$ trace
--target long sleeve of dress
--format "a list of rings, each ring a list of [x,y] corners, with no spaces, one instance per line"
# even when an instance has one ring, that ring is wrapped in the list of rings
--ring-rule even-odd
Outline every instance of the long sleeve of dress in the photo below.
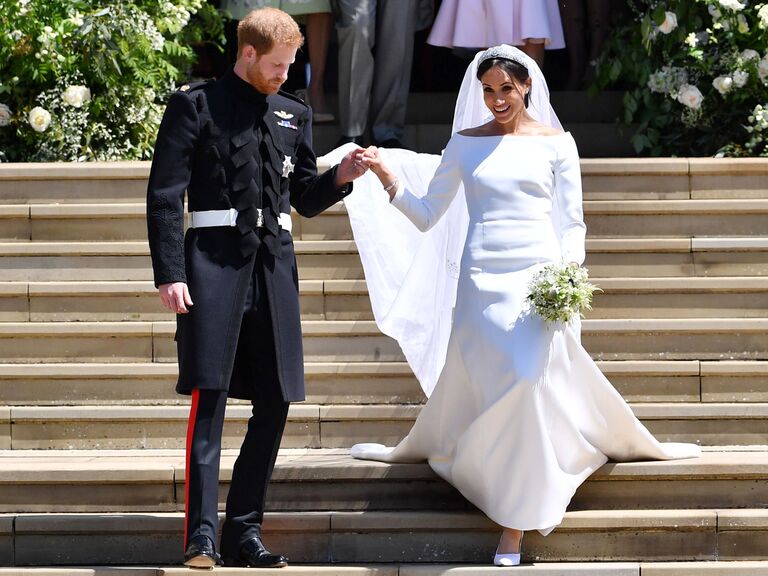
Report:
[[[419,198],[403,187],[399,189],[391,203],[412,221],[421,231],[426,231],[432,228],[449,207],[457,192],[461,183],[461,174],[455,142],[452,138],[446,147],[439,165],[430,183],[426,194]]]
[[[583,263],[585,258],[585,246],[586,226],[583,219],[582,190],[580,163],[575,141],[569,136],[559,148],[555,169],[555,191],[558,214],[560,241],[563,262],[572,262]]]

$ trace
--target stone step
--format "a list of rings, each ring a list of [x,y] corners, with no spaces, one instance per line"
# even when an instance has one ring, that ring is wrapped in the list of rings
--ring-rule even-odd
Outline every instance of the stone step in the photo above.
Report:
[[[0,483],[4,496],[0,509],[1,513],[58,512],[184,512],[185,459],[183,450],[29,450],[0,450]],[[595,472],[577,491],[568,508],[572,511],[597,510],[733,509],[765,507],[768,503],[768,446],[740,447],[705,447],[700,459],[623,463],[608,463]],[[466,511],[475,509],[458,492],[434,473],[426,463],[390,464],[353,459],[345,449],[281,449],[268,494],[267,508],[274,512],[446,510]],[[223,511],[237,450],[225,449],[221,458],[219,508]]]
[[[685,200],[620,200],[602,201],[588,200],[584,202],[585,221],[591,237],[661,236],[670,237],[763,235],[768,225],[768,199],[689,199]],[[145,203],[100,203],[96,204],[64,204],[0,205],[0,240],[60,241],[124,241],[147,240]],[[345,240],[353,237],[346,209],[340,202],[317,217],[306,219],[293,212],[293,237],[298,240]]]
[[[756,277],[638,278],[592,278],[593,282],[603,290],[594,295],[593,309],[586,312],[586,318],[633,318],[768,317],[768,276]],[[172,320],[174,316],[161,306],[156,289],[151,281],[19,282],[0,282],[0,322],[121,321],[143,321]],[[303,280],[299,282],[302,319],[308,320],[370,320],[374,318],[365,280]]]
[[[0,364],[0,405],[91,405],[113,404],[126,405],[188,404],[188,397],[177,395],[174,390],[178,370],[175,363],[73,363],[47,364]],[[768,402],[768,361],[700,361],[696,360],[668,361],[661,360],[631,361],[597,361],[599,368],[629,402],[666,402],[743,403]],[[307,402],[318,404],[418,404],[423,402],[424,396],[408,365],[403,362],[306,362]]]
[[[183,446],[189,412],[188,406],[81,406],[12,406],[0,408],[0,449],[18,450],[179,448]],[[356,443],[370,441],[392,446],[401,440],[411,428],[421,409],[421,405],[323,405],[303,403],[291,406],[282,446],[286,448],[347,448]],[[660,441],[694,442],[703,445],[748,445],[768,443],[768,404],[764,403],[632,403],[632,409],[638,417]],[[234,404],[228,408],[222,443],[228,447],[239,447],[251,412],[250,405]]]
[[[597,238],[587,239],[587,265],[593,277],[617,277],[768,276],[768,236],[730,238],[633,238],[617,239]],[[131,242],[0,242],[0,274],[5,282],[102,281],[152,280],[148,246],[145,242]],[[362,266],[353,241],[297,241],[295,245],[300,275],[303,280],[364,279]]]
[[[523,552],[523,562],[647,561],[768,560],[768,516],[765,510],[709,510],[631,511],[591,511],[567,513],[561,525],[546,538],[532,532],[527,534]],[[500,535],[498,527],[482,515],[472,512],[320,512],[316,513],[267,513],[264,524],[264,542],[296,563],[474,563],[488,565]],[[148,565],[178,563],[182,550],[183,516],[179,513],[137,513],[133,514],[54,514],[6,516],[5,557],[20,566],[131,564]],[[516,568],[507,572],[494,569],[495,574],[523,574]]]
[[[620,319],[584,320],[582,327],[582,341],[586,349],[598,360],[768,360],[768,318],[685,318],[681,319]],[[0,363],[83,362],[172,362],[176,361],[175,322],[0,322]],[[396,341],[380,333],[374,321],[308,321],[302,322],[305,362],[402,362],[404,357]]]
[[[582,175],[585,200],[722,198],[768,198],[768,161],[762,158],[652,158],[602,158],[582,160]],[[20,204],[145,202],[150,162],[89,162],[85,163],[7,163],[0,165],[0,196],[3,204]],[[438,130],[435,137],[441,140],[448,138]],[[424,130],[431,131],[435,125],[423,124]],[[321,157],[319,165],[322,170],[328,167]],[[599,139],[598,135],[592,134],[592,139]]]
[[[765,576],[768,570],[768,561],[719,561],[685,562],[534,562],[507,569],[490,566],[459,564],[402,564],[392,563],[380,565],[372,564],[357,565],[353,564],[309,565],[292,564],[282,569],[259,569],[258,574],[265,576],[466,576],[504,575],[527,576]],[[175,567],[135,567],[120,565],[95,567],[70,567],[0,568],[0,576],[188,576],[196,572],[185,568]],[[216,567],[216,575],[236,576],[244,573],[243,569]]]

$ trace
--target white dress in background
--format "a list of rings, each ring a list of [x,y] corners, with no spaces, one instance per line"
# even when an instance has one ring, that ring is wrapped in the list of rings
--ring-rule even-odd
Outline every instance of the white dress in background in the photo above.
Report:
[[[547,49],[563,49],[565,45],[561,20],[557,0],[444,0],[440,7],[427,42],[435,46],[475,48],[495,46],[500,44],[521,45],[528,39],[544,40]]]
[[[433,391],[408,436],[395,449],[376,444],[358,444],[351,450],[354,457],[392,462],[428,461],[432,469],[499,525],[524,530],[538,530],[546,534],[559,524],[577,487],[609,459],[620,461],[695,457],[701,452],[696,445],[657,442],[639,421],[580,344],[578,326],[548,325],[524,306],[532,274],[548,263],[584,260],[585,227],[583,223],[579,159],[574,140],[569,133],[552,136],[452,136],[426,195],[418,198],[402,188],[392,203],[421,229],[429,229],[447,209],[463,182],[469,221],[458,277],[453,320],[443,367]],[[376,258],[384,265],[398,257],[387,249],[381,255],[375,241],[358,242],[369,286],[375,281]],[[363,239],[366,221],[354,215],[357,210],[351,204],[347,199],[356,239]],[[386,164],[400,173],[401,182],[413,181],[392,158],[384,156]],[[386,196],[379,184],[374,193]],[[421,163],[415,154],[410,166]],[[422,301],[427,307],[431,300],[427,294]],[[358,205],[369,200],[357,197]]]

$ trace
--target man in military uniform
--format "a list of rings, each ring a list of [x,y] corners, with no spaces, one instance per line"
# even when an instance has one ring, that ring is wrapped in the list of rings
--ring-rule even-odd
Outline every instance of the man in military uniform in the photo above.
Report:
[[[296,261],[291,235],[290,205],[307,218],[319,213],[351,193],[351,182],[365,171],[360,150],[351,151],[339,164],[318,177],[312,145],[311,112],[303,102],[279,90],[303,40],[296,23],[280,9],[264,8],[252,12],[238,24],[238,61],[220,80],[186,85],[171,96],[158,134],[148,187],[147,220],[155,283],[164,306],[177,313],[178,393],[193,395],[187,437],[184,564],[195,567],[212,567],[220,559],[216,551],[219,457],[227,396],[252,400],[253,412],[233,473],[220,545],[225,566],[284,567],[286,559],[265,549],[260,537],[266,489],[274,466],[290,402],[304,400],[303,359]],[[188,196],[189,230],[183,235],[184,191]]]

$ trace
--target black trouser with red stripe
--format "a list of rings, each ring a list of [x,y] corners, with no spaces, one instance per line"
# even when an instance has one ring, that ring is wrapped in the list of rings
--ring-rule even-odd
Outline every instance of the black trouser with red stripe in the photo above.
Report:
[[[226,518],[222,531],[220,551],[223,557],[237,557],[241,545],[250,538],[259,536],[263,519],[267,487],[273,470],[288,412],[289,403],[284,401],[278,377],[271,317],[263,277],[256,265],[246,302],[239,342],[248,342],[248,351],[238,346],[235,363],[238,368],[247,370],[255,376],[252,415],[249,420],[246,434],[233,470],[232,479],[226,505]],[[185,528],[185,547],[191,538],[201,534],[208,536],[215,544],[218,525],[218,487],[219,465],[227,392],[215,390],[194,390],[187,435],[187,468]]]

